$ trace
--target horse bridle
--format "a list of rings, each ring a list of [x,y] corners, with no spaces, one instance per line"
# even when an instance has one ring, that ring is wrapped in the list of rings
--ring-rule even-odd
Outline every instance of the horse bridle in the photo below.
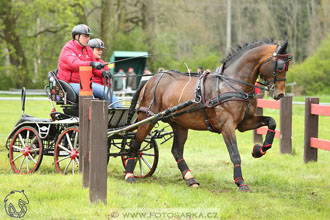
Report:
[[[289,54],[278,54],[279,51],[281,47],[282,46],[278,45],[276,51],[260,65],[259,70],[260,74],[259,74],[261,77],[261,69],[263,65],[267,63],[274,58],[275,58],[275,60],[273,68],[273,83],[271,84],[271,88],[269,88],[269,87],[271,80],[267,80],[263,79],[264,81],[263,83],[259,82],[259,83],[267,88],[266,90],[269,91],[273,89],[274,89],[276,82],[281,81],[286,81],[286,78],[279,78],[277,77],[277,73],[287,72],[288,71],[289,63],[292,59],[294,57]]]

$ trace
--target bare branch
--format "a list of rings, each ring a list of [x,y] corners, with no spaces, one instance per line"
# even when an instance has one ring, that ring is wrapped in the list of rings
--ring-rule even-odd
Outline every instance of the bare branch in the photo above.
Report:
[[[67,25],[64,25],[64,26],[56,28],[57,27],[53,27],[47,28],[38,32],[35,34],[31,36],[27,36],[30,38],[34,38],[44,33],[56,33],[62,30],[62,29],[67,27]]]

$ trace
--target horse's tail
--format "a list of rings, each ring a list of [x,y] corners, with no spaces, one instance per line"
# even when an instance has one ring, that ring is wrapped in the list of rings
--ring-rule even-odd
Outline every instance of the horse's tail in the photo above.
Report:
[[[134,94],[129,108],[128,117],[126,123],[126,125],[130,125],[131,120],[134,114],[136,105],[138,101],[140,93],[142,89],[146,83],[148,81],[142,81],[139,86],[135,93]]]

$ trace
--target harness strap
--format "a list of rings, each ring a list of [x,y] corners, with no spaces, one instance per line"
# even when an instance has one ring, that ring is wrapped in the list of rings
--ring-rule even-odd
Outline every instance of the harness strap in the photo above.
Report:
[[[245,82],[227,77],[223,75],[224,69],[222,65],[216,69],[216,73],[215,77],[217,78],[216,83],[216,97],[209,100],[205,100],[205,92],[204,83],[209,72],[204,72],[202,76],[199,79],[196,85],[195,92],[195,101],[199,103],[199,106],[193,110],[201,110],[204,118],[205,123],[209,130],[213,132],[220,133],[215,127],[207,116],[205,108],[210,108],[221,104],[228,101],[241,101],[248,102],[247,108],[245,112],[243,120],[241,121],[239,125],[245,121],[248,116],[249,111],[250,107],[250,100],[255,96],[255,92],[254,88],[253,91],[248,93],[243,92],[230,83],[229,80],[233,80],[233,81],[249,85],[255,87],[255,85]],[[236,91],[234,92],[230,92],[224,93],[220,95],[219,88],[219,81],[220,79],[224,81],[230,87]],[[178,116],[178,114],[174,114],[167,117],[174,117]],[[188,110],[187,111],[179,113],[180,115],[191,111]]]
[[[149,110],[147,107],[138,107],[136,111],[137,113],[140,112],[146,113],[149,118],[149,116],[153,116],[156,114]]]
[[[159,78],[158,78],[155,86],[154,91],[153,97],[150,103],[149,104],[148,109],[149,111],[154,101],[156,94],[156,90],[160,81],[160,79],[164,76],[165,72],[162,72],[162,73]]]
[[[217,133],[221,133],[220,131],[215,128],[215,127],[212,123],[210,119],[208,118],[206,113],[205,108],[202,108],[202,112],[204,117],[205,124],[207,125],[209,131]]]

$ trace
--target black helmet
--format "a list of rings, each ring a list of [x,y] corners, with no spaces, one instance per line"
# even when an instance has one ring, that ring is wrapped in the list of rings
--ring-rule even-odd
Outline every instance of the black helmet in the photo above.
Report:
[[[95,38],[90,40],[89,40],[88,44],[92,49],[96,48],[100,48],[105,49],[103,41],[97,38]]]
[[[90,35],[91,33],[92,35],[91,30],[87,25],[83,24],[79,24],[75,26],[72,30],[72,36],[74,40],[75,36],[76,35],[81,34],[85,34]]]

